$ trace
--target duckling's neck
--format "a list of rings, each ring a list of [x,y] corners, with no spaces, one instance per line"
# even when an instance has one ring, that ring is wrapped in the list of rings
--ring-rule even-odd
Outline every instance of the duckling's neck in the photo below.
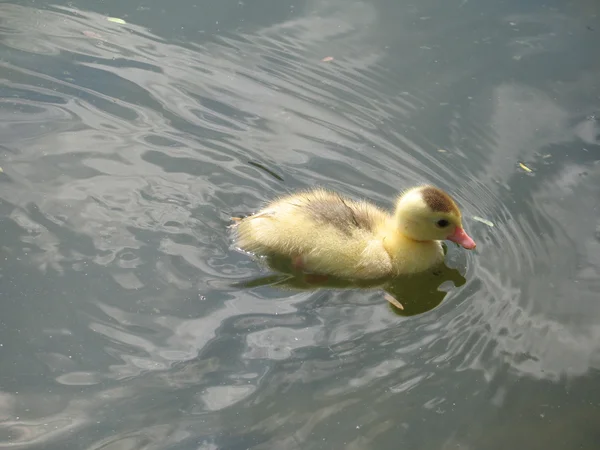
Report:
[[[403,232],[402,228],[399,225],[400,222],[398,217],[394,216],[393,218],[385,222],[379,231],[386,242],[401,245],[405,243],[411,244],[409,243],[420,244],[418,243],[426,244],[435,241],[427,240],[419,240],[412,237]]]
[[[435,240],[417,240],[403,234],[399,228],[395,220],[389,220],[380,230],[380,235],[382,239],[384,247],[393,260],[398,254],[405,255],[413,255],[415,260],[426,258],[424,259],[434,258],[441,249],[440,242]]]
[[[390,254],[396,253],[391,249],[396,249],[403,246],[422,245],[429,245],[435,241],[428,240],[424,241],[417,240],[405,235],[399,230],[395,227],[386,227],[386,229],[382,230],[382,236],[384,245]]]

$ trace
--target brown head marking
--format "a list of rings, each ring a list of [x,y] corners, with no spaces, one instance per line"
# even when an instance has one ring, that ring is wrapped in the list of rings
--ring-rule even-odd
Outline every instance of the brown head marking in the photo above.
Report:
[[[426,186],[421,191],[422,198],[430,209],[435,212],[450,213],[461,215],[456,205],[449,195],[440,189],[432,186]]]

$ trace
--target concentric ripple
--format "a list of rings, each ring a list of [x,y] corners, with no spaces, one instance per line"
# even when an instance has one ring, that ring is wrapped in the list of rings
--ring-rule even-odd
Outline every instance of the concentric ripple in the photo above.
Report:
[[[307,2],[285,16],[202,33],[200,27],[173,35],[128,16],[126,25],[107,21],[105,15],[72,7],[0,4],[0,212],[4,317],[0,340],[5,355],[0,396],[0,443],[16,448],[164,448],[239,449],[396,448],[401,441],[411,448],[489,448],[472,423],[504,405],[513,384],[577,380],[600,369],[600,306],[599,124],[589,92],[598,89],[596,62],[587,72],[560,83],[548,75],[533,88],[523,65],[555,67],[547,49],[558,23],[578,23],[565,13],[520,15],[497,10],[487,18],[474,9],[426,2],[416,6],[334,0]],[[448,292],[440,307],[406,319],[392,313],[377,290],[284,290],[275,286],[235,287],[237,282],[266,274],[259,263],[232,250],[228,227],[231,215],[248,214],[273,197],[306,186],[322,185],[390,207],[399,190],[419,182],[432,182],[452,193],[462,208],[466,227],[479,245],[474,253],[450,248],[448,264],[466,277],[464,286],[441,286]],[[589,43],[584,27],[563,43],[565,51]],[[188,4],[175,17],[199,13]]]

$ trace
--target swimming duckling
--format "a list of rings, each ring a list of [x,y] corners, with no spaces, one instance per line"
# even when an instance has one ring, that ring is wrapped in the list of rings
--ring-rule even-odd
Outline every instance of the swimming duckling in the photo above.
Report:
[[[442,190],[433,186],[425,185],[408,190],[398,197],[393,215],[370,203],[350,199],[336,193],[319,188],[289,195],[274,201],[256,214],[240,219],[235,218],[236,244],[241,250],[261,255],[283,256],[291,258],[295,268],[312,273],[350,279],[374,279],[422,272],[442,263],[444,255],[440,240],[450,240],[467,249],[474,249],[476,245],[463,229],[460,210],[450,196]]]

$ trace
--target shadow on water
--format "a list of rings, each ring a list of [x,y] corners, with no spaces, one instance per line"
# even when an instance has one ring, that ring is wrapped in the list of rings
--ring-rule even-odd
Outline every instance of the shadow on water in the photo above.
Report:
[[[230,286],[235,288],[252,289],[268,286],[277,289],[292,291],[346,290],[373,290],[382,292],[381,300],[384,301],[384,293],[391,296],[402,305],[403,310],[390,303],[389,307],[396,314],[402,316],[413,316],[427,312],[440,305],[446,296],[448,292],[440,289],[442,285],[454,284],[455,288],[462,286],[466,283],[466,279],[458,269],[449,267],[444,263],[432,270],[417,274],[377,280],[359,281],[348,280],[330,276],[323,280],[318,282],[307,280],[304,274],[294,270],[289,259],[278,257],[266,257],[263,261],[268,267],[281,273],[267,275],[253,278],[234,283]]]

